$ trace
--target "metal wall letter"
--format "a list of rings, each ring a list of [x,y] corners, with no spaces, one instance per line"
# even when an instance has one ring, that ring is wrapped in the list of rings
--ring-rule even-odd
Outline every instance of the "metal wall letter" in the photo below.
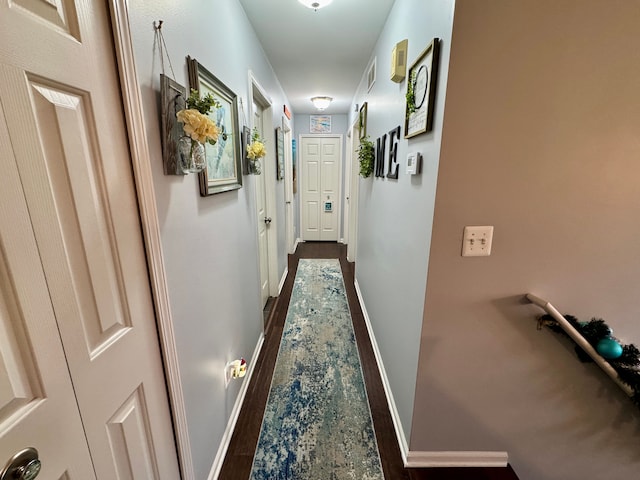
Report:
[[[398,140],[400,136],[401,131],[401,127],[397,125],[397,127],[389,132],[390,138],[388,171],[387,178],[394,179],[398,179],[399,166],[397,162],[397,158]]]

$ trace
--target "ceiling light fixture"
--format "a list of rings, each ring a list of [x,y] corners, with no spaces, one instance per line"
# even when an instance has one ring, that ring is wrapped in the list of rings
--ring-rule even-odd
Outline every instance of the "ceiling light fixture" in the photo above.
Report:
[[[311,101],[316,108],[321,111],[326,109],[330,104],[333,99],[331,97],[325,96],[319,96],[311,98]]]
[[[308,7],[313,9],[317,11],[319,9],[324,7],[328,5],[333,1],[331,0],[299,0],[299,2]]]

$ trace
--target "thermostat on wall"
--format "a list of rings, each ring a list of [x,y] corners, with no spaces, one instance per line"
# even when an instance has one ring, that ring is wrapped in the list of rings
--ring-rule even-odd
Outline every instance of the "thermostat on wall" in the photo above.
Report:
[[[421,173],[421,168],[422,158],[421,153],[417,152],[415,153],[410,153],[407,158],[407,166],[406,173],[410,175],[415,175]]]

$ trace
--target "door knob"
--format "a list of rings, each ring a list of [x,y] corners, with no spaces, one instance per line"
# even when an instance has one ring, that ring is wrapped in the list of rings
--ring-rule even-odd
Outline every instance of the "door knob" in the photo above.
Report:
[[[34,480],[40,472],[41,468],[41,463],[38,457],[38,451],[32,447],[24,449],[17,453],[11,458],[8,461],[0,472],[0,480]]]
[[[265,224],[270,224],[272,221],[271,217],[265,217],[264,220]],[[2,480],[1,478],[0,480]]]

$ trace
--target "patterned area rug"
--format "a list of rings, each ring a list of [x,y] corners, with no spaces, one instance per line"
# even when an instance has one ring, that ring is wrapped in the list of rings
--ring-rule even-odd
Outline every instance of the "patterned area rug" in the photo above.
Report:
[[[300,259],[298,267],[255,456],[250,480],[384,480],[375,437],[339,261],[335,260]]]

